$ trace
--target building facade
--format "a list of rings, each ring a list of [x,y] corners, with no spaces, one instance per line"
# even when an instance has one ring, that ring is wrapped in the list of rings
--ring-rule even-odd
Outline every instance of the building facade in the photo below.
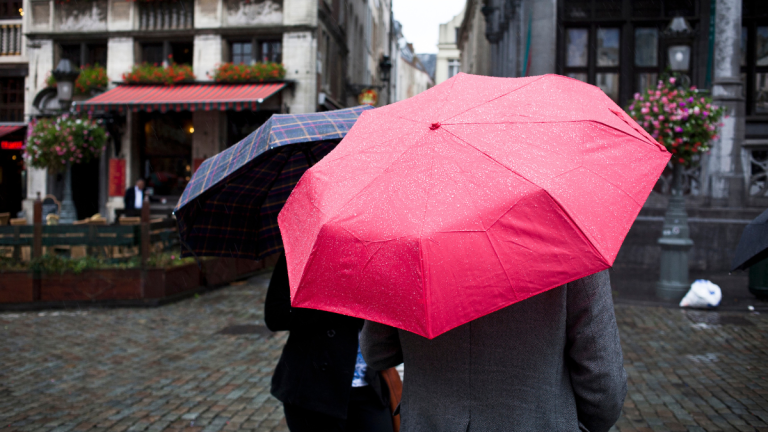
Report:
[[[434,83],[428,71],[414,51],[412,44],[406,42],[403,38],[396,69],[397,79],[397,86],[396,101],[400,101],[414,96],[432,87]]]
[[[464,15],[458,31],[457,40],[456,44],[459,51],[459,63],[461,72],[478,75],[491,75],[491,52],[489,40],[486,36],[486,22],[482,10],[484,5],[482,0],[468,0],[463,13]]]
[[[12,218],[21,210],[21,201],[24,193],[25,173],[21,149],[26,131],[24,119],[25,93],[25,78],[28,72],[28,65],[26,39],[24,35],[23,24],[24,9],[21,0],[0,0],[0,214],[9,213]]]
[[[438,84],[456,75],[460,70],[460,52],[458,48],[457,41],[460,27],[464,17],[464,11],[451,18],[451,21],[440,25],[439,29],[438,46],[437,62],[435,74],[435,82]]]
[[[282,63],[287,73],[281,85],[257,98],[245,107],[201,104],[197,109],[182,106],[113,106],[94,113],[107,121],[112,138],[102,160],[73,171],[73,182],[84,186],[73,191],[80,219],[99,211],[111,220],[116,209],[122,208],[122,196],[108,196],[109,182],[119,177],[120,189],[128,188],[139,178],[146,178],[155,195],[167,198],[166,210],[172,208],[192,174],[202,161],[244,138],[275,113],[302,113],[341,108],[358,104],[357,94],[369,87],[379,89],[379,104],[386,103],[388,84],[381,81],[379,64],[390,54],[391,0],[200,0],[154,1],[94,0],[67,2],[56,0],[25,0],[23,21],[28,39],[29,72],[27,76],[24,107],[26,119],[46,113],[43,106],[48,76],[61,59],[67,58],[76,66],[100,64],[106,67],[110,88],[132,89],[122,83],[123,75],[139,64],[187,64],[193,68],[196,86],[210,84],[218,66],[225,63],[250,64],[261,62]],[[29,170],[25,205],[31,217],[31,200],[37,193],[61,195],[61,179],[42,170]],[[122,166],[125,171],[118,177],[112,170]],[[93,95],[83,95],[75,103],[83,103]]]
[[[768,122],[768,97],[764,96],[768,83],[768,63],[764,59],[768,54],[768,2],[757,0],[671,0],[649,1],[617,0],[599,1],[561,0],[468,0],[459,40],[463,63],[474,60],[475,64],[462,70],[476,73],[487,67],[488,75],[512,77],[559,73],[596,85],[621,106],[625,106],[635,93],[654,85],[660,76],[669,70],[685,74],[692,84],[711,94],[718,104],[726,106],[728,111],[718,140],[699,166],[687,173],[690,201],[699,206],[728,207],[764,206],[768,204]],[[477,55],[480,35],[489,43],[490,55],[486,58]],[[669,179],[664,176],[659,187],[660,191],[668,190]]]

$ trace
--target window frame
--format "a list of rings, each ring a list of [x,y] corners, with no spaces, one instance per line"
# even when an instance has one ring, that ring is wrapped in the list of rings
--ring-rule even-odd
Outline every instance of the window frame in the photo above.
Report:
[[[660,2],[658,15],[634,16],[632,0],[617,0],[620,11],[611,16],[596,17],[595,7],[603,0],[583,0],[579,2],[587,11],[585,15],[578,17],[569,16],[565,13],[572,10],[568,4],[575,0],[558,0],[558,29],[556,62],[558,74],[566,75],[573,73],[586,73],[588,83],[597,85],[597,73],[619,73],[617,104],[624,106],[638,90],[638,81],[641,73],[656,73],[658,78],[664,72],[668,64],[667,49],[675,41],[665,39],[662,34],[673,18],[668,16],[671,12],[665,9],[664,1]],[[639,28],[658,28],[657,49],[657,67],[635,66],[634,48],[635,44],[635,31]],[[597,67],[597,32],[599,28],[618,28],[620,32],[619,37],[619,66],[611,67]],[[567,47],[567,31],[572,28],[582,28],[588,30],[588,40],[587,44],[588,54],[587,67],[570,67],[566,65]],[[699,37],[691,42],[691,61],[688,73],[693,84],[697,84],[699,63],[698,54],[699,39],[706,36],[707,29],[702,27],[703,0],[692,0],[694,15],[683,16],[695,29],[699,29]]]
[[[757,34],[757,27],[768,27],[768,16],[750,17],[744,16],[742,20],[742,28],[747,30],[746,61],[745,65],[740,66],[740,73],[746,75],[746,79],[743,85],[745,100],[745,113],[747,117],[758,118],[762,120],[768,119],[768,111],[764,113],[756,113],[756,99],[755,94],[756,86],[755,81],[758,73],[764,73],[768,74],[768,65],[764,66],[759,66],[756,64]]]
[[[24,121],[25,91],[25,78],[17,76],[10,76],[8,77],[0,77],[0,121],[5,122],[20,122]],[[15,102],[6,101],[5,98],[14,93],[17,97]],[[11,89],[10,85],[11,81],[17,81],[17,88]]]
[[[278,43],[280,48],[279,58],[277,63],[282,63],[282,56],[283,52],[282,47],[282,39],[277,35],[273,36],[267,36],[263,37],[259,36],[254,36],[249,39],[239,38],[235,38],[227,40],[228,46],[229,47],[228,60],[230,63],[234,63],[234,53],[233,44],[238,43],[251,43],[251,64],[259,63],[263,56],[263,50],[262,43]]]

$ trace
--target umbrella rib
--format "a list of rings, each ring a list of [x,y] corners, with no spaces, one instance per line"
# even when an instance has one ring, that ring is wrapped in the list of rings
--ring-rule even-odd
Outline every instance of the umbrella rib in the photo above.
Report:
[[[490,245],[494,252],[494,256],[496,257],[498,262],[508,281],[511,290],[515,297],[515,301],[518,301],[519,295],[514,287],[510,277],[499,256],[499,255],[487,230],[486,229],[485,233]],[[517,204],[516,202],[510,209],[515,207]],[[531,249],[525,248],[529,250]]]
[[[545,121],[516,122],[516,121],[485,122],[457,123],[440,123],[444,126],[477,125],[512,124],[543,124],[566,123],[595,123],[617,131],[623,134],[636,139],[646,144],[651,145],[650,143],[643,138],[634,135],[598,120],[592,119],[581,119],[577,120],[567,120]]]
[[[476,108],[482,105],[486,104],[515,92],[535,83],[547,76],[548,75],[543,75],[537,79],[518,87],[498,96],[482,102],[450,117],[440,122],[445,125],[444,121],[447,121],[458,116]]]
[[[580,224],[576,224],[575,220],[569,211],[567,211],[562,204],[553,197],[546,189],[521,175],[514,170],[484,152],[446,129],[446,131],[454,137],[485,156],[494,162],[508,170],[523,180],[535,186],[546,193],[553,201],[569,218],[577,226],[579,231],[586,237],[589,237],[584,231]],[[594,251],[605,261],[605,257],[598,251],[597,251],[591,241],[587,242]]]

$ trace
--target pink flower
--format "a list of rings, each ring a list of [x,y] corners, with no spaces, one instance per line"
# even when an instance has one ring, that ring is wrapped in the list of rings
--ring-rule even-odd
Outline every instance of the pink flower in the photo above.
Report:
[[[661,121],[665,120],[665,117],[662,115],[661,114],[658,118],[659,121]]]
[[[670,84],[673,84],[674,85],[676,81],[676,78],[672,77],[670,78],[669,79]]]
[[[649,113],[649,109],[647,107],[643,107],[641,110],[641,113],[645,114]]]

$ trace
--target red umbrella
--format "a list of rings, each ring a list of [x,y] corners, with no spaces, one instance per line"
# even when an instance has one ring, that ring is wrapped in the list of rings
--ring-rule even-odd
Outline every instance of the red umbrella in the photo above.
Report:
[[[319,309],[372,320],[432,338],[462,324],[555,287],[610,267],[631,225],[671,155],[596,87],[557,75],[523,78],[494,78],[461,74],[408,100],[363,113],[344,140],[331,153],[303,175],[278,218],[287,256],[293,306]]]

